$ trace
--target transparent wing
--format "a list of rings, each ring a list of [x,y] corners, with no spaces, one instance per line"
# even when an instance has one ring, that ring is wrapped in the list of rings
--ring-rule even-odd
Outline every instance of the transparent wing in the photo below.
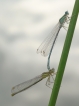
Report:
[[[54,40],[57,33],[61,25],[62,24],[58,23],[49,35],[42,43],[37,50],[37,53],[41,53],[43,56],[47,56],[49,53]]]
[[[37,83],[43,79],[42,76],[42,74],[32,79],[22,83],[13,87],[11,91],[12,92],[12,96],[14,96],[14,95],[27,89]]]

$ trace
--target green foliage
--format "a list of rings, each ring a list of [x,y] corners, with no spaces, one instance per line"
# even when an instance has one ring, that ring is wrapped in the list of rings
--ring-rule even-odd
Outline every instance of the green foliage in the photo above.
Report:
[[[62,53],[59,64],[57,73],[54,84],[52,92],[50,99],[49,104],[48,106],[55,106],[57,98],[61,84],[62,79],[63,77],[64,71],[66,64],[66,60],[67,62],[68,55],[72,40],[74,32],[77,19],[79,10],[79,0],[76,0],[75,3],[73,10],[72,15],[70,22],[69,28],[67,34],[64,45]]]

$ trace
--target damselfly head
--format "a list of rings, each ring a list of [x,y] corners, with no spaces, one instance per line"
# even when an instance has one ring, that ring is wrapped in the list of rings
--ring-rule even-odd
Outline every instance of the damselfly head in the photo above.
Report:
[[[66,10],[65,15],[69,15],[69,12],[67,11]]]
[[[53,68],[49,70],[52,74],[53,73],[55,72],[55,69]]]

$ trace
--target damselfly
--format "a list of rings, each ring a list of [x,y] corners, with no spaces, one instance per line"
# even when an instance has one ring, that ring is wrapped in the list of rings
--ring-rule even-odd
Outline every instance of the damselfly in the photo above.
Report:
[[[32,79],[17,85],[12,88],[11,93],[12,91],[12,96],[14,96],[14,95],[23,91],[29,88],[42,80],[47,77],[48,77],[46,84],[48,86],[47,84],[51,83],[50,82],[50,76],[52,76],[56,73],[55,72],[54,68],[52,69],[48,72],[45,72],[38,76]],[[47,83],[48,82],[50,83]]]
[[[50,70],[50,58],[52,51],[53,48],[56,40],[59,32],[62,27],[66,28],[65,27],[64,24],[69,22],[69,20],[70,20],[68,16],[69,14],[67,10],[64,15],[60,18],[58,23],[55,27],[51,32],[49,36],[44,40],[37,50],[37,53],[41,53],[43,56],[47,56],[49,53],[47,65],[48,70]]]

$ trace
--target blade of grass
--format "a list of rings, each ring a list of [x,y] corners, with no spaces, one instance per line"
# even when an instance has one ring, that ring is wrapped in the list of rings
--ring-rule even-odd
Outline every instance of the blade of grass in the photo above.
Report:
[[[55,106],[57,98],[61,84],[62,79],[63,77],[64,71],[66,64],[67,59],[69,51],[73,36],[74,32],[77,19],[79,10],[79,0],[76,0],[75,3],[73,10],[72,15],[70,22],[69,28],[67,34],[64,45],[61,57],[60,62],[58,68],[57,74],[55,80],[52,92],[50,99],[49,104],[48,106]]]

